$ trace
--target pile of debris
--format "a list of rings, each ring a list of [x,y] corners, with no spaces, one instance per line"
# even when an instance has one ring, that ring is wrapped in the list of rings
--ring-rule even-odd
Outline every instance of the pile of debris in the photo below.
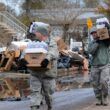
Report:
[[[7,72],[9,73],[1,73],[0,76],[0,100],[10,100],[8,99],[13,100],[11,99],[16,100],[21,100],[23,98],[28,98],[29,94],[30,94],[29,79],[30,76],[26,74],[16,73],[11,73]]]

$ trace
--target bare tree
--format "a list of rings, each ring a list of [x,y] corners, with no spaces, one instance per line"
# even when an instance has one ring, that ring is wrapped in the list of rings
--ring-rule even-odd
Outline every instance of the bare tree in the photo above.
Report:
[[[73,27],[75,27],[77,24],[76,20],[79,15],[80,15],[82,11],[81,12],[81,8],[77,8],[76,10],[76,3],[68,2],[68,0],[59,0],[61,1],[57,0],[51,1],[52,0],[47,0],[45,3],[45,9],[34,11],[31,12],[33,16],[35,16],[36,18],[36,16],[40,18],[38,19],[42,19],[48,22],[52,21],[52,22],[62,25],[64,29],[64,34],[63,36],[65,41],[67,41],[68,37],[68,32],[69,28],[73,23]],[[52,2],[49,2],[50,1]]]
[[[76,19],[79,15],[80,15],[82,11],[81,12],[81,8],[78,8],[78,0],[76,0],[76,2],[75,3],[71,2],[69,1],[71,0],[25,0],[25,2],[23,6],[26,11],[27,15],[29,16],[26,16],[30,19],[39,18],[41,22],[41,20],[51,23],[49,22],[51,21],[58,24],[62,25],[64,29],[64,34],[63,36],[65,41],[67,41],[68,37],[68,32],[69,28],[73,23],[73,27],[74,29],[77,24]],[[40,2],[40,5],[41,3],[40,7],[38,7]],[[36,8],[33,8],[33,4],[35,7]],[[77,10],[76,8],[77,5]],[[34,5],[35,3],[36,5]],[[26,21],[25,19],[24,21]]]
[[[98,11],[101,13],[105,14],[109,19],[110,21],[110,0],[104,0],[100,5],[98,8]]]
[[[0,3],[0,11],[2,11],[6,10],[6,7],[4,3]]]
[[[71,4],[70,0],[53,0],[55,1],[50,0],[46,0],[44,3],[45,9],[52,9],[50,8],[55,9],[63,9],[73,7],[73,4]],[[75,3],[74,5],[76,5]]]
[[[42,9],[44,7],[42,1],[43,0],[25,0],[23,4],[22,5],[23,12],[22,15],[20,15],[22,19],[22,21],[26,21],[25,24],[28,25],[32,20],[32,19],[31,15],[30,10]],[[24,17],[24,15],[25,15],[25,16]]]
[[[58,9],[54,10],[46,10],[47,13],[45,13],[44,18],[45,20],[49,22],[49,20],[53,21],[55,23],[62,25],[64,30],[64,35],[63,36],[64,40],[68,42],[68,38],[69,40],[68,35],[69,35],[68,31],[70,27],[75,28],[77,26],[78,22],[76,21],[77,17],[81,14],[81,9],[77,9],[75,12],[75,9]],[[40,20],[42,18],[40,14],[39,18],[40,16]]]
[[[90,8],[96,8],[100,1],[101,0],[83,0],[85,5],[85,7]]]

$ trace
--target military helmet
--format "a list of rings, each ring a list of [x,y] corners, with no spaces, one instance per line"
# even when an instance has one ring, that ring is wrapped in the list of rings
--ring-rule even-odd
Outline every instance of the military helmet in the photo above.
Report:
[[[95,26],[90,29],[90,34],[94,33],[92,32],[97,32],[97,28]]]

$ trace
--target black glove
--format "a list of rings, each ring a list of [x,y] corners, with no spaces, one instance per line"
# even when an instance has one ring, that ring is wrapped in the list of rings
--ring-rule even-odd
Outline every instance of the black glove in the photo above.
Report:
[[[98,43],[99,43],[103,42],[100,40],[95,41]]]
[[[49,63],[49,60],[48,59],[44,59],[41,63],[41,67],[46,68]]]
[[[105,39],[107,40],[103,40],[103,42],[107,47],[110,46],[110,39]]]

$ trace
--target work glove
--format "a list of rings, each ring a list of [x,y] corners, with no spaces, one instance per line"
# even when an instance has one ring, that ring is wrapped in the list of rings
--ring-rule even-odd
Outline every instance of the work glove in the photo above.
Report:
[[[102,41],[101,40],[97,40],[96,43],[101,43]]]
[[[104,41],[103,39],[103,43],[106,45],[104,46],[108,46],[106,47],[110,46],[110,39],[106,39]]]
[[[41,63],[41,67],[46,68],[48,66],[49,62],[49,60],[48,59],[44,59]]]

